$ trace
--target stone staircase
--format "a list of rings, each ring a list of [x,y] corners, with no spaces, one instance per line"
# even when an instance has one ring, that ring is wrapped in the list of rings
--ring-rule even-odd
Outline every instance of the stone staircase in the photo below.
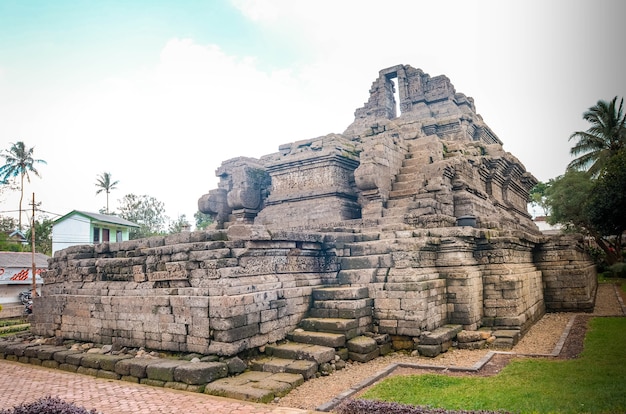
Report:
[[[299,328],[290,333],[286,342],[274,345],[265,345],[265,355],[250,362],[250,370],[236,377],[219,379],[207,385],[205,392],[215,395],[260,402],[267,402],[284,395],[304,381],[322,375],[326,375],[344,367],[347,359],[360,362],[365,362],[391,351],[391,343],[388,335],[375,335],[371,333],[373,299],[369,299],[369,293],[367,287],[349,286],[338,286],[313,289],[313,303],[308,317],[302,320]]]
[[[443,210],[442,204],[434,198],[430,190],[438,190],[438,180],[434,177],[441,176],[442,171],[431,171],[432,160],[424,150],[415,150],[411,144],[399,171],[394,180],[382,217],[378,222],[382,225],[386,225],[404,223],[404,218],[408,213],[417,216],[437,214]]]

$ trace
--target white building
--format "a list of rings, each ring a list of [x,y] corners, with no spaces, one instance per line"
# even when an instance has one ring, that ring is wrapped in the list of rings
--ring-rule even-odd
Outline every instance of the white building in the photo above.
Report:
[[[536,216],[533,220],[541,232],[548,235],[553,234],[557,234],[561,233],[562,228],[561,224],[551,225],[547,222],[547,216]]]
[[[52,256],[57,251],[64,249],[71,246],[89,244],[96,244],[104,242],[119,242],[129,240],[129,232],[131,228],[138,228],[138,225],[122,218],[114,216],[75,210],[54,221],[52,233]]]

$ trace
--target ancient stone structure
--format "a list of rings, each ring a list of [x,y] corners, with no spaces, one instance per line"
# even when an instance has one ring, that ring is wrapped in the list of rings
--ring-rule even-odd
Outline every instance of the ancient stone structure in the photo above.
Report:
[[[389,348],[414,348],[429,356],[446,350],[456,335],[460,346],[482,346],[489,337],[495,346],[510,346],[547,310],[593,310],[597,282],[594,268],[577,238],[547,238],[538,231],[526,209],[529,191],[537,182],[517,158],[503,150],[501,141],[476,112],[473,100],[457,92],[446,76],[431,77],[420,70],[402,64],[381,71],[364,106],[356,110],[354,122],[341,134],[332,134],[280,146],[277,152],[258,158],[237,158],[225,161],[217,171],[220,186],[199,199],[199,209],[214,216],[217,226],[211,231],[65,249],[54,256],[45,277],[43,297],[36,300],[32,328],[38,334],[127,346],[144,346],[155,349],[231,355],[288,338],[298,342],[322,344],[356,360],[367,360]],[[328,363],[328,351],[309,352],[318,364]],[[363,335],[370,335],[366,346],[360,342]],[[472,336],[466,333],[479,330],[485,335]]]

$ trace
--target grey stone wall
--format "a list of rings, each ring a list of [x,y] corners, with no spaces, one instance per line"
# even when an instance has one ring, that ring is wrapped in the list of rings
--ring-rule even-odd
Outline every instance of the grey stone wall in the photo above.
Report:
[[[312,288],[335,283],[337,263],[333,252],[323,250],[322,236],[290,233],[271,234],[261,227],[232,226],[228,231],[197,232],[118,243],[74,247],[59,252],[52,260],[44,279],[43,298],[36,300],[32,328],[35,334],[124,346],[210,354],[229,355],[284,338],[286,333],[293,330],[308,310]]]
[[[558,235],[550,238],[544,243],[539,244],[534,252],[534,259],[543,275],[543,284],[546,307],[549,311],[584,311],[589,312],[593,311],[597,289],[597,274],[596,269],[585,250],[585,240],[579,235]]]

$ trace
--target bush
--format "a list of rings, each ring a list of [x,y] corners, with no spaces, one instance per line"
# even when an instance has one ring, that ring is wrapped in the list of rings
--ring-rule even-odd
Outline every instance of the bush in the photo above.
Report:
[[[66,402],[57,397],[52,397],[48,396],[39,399],[31,403],[19,405],[11,409],[0,409],[0,414],[98,414],[95,409],[90,410],[90,411],[82,407],[79,407],[72,403]]]
[[[622,262],[618,263],[616,263],[612,265],[607,269],[607,273],[609,273],[611,277],[626,278],[626,263]]]
[[[434,408],[419,406],[414,406],[396,403],[376,401],[372,400],[357,399],[355,400],[349,400],[338,407],[337,414],[507,414],[507,412],[479,411],[449,410],[441,408]]]

